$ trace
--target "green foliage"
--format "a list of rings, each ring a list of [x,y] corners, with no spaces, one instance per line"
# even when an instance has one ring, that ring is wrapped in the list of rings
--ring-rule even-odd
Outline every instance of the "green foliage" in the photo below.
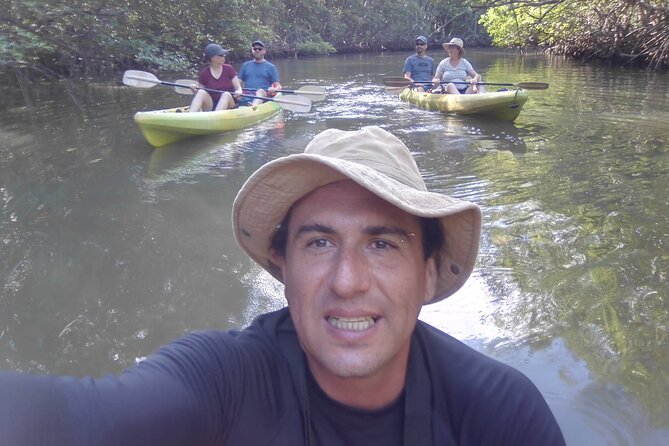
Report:
[[[479,19],[498,46],[543,46],[556,53],[585,57],[596,57],[638,62],[655,67],[669,66],[669,48],[666,44],[669,39],[669,3],[665,0],[650,0],[643,2],[631,0],[594,0],[587,2],[576,0],[557,0],[542,2],[521,0],[513,2],[483,2],[492,7]]]
[[[142,65],[151,65],[163,70],[174,71],[187,70],[190,64],[184,57],[178,54],[171,54],[162,50],[154,44],[142,44],[137,50],[136,60]]]
[[[491,35],[495,44],[501,46],[541,45],[555,48],[562,52],[577,55],[588,51],[601,57],[628,57],[660,66],[669,59],[669,10],[666,0],[639,2],[631,0],[553,0],[542,2],[523,0],[510,3],[502,0],[239,0],[186,0],[179,2],[147,0],[57,0],[46,2],[31,0],[0,0],[0,64],[4,66],[46,69],[60,76],[96,75],[131,68],[142,68],[171,71],[192,68],[202,63],[202,49],[207,43],[215,42],[233,50],[228,60],[239,61],[247,57],[251,40],[261,39],[268,43],[270,54],[327,54],[337,51],[355,51],[412,49],[414,35],[425,34],[434,43],[456,36],[463,38],[468,46],[489,44]]]
[[[322,40],[317,41],[313,40],[309,40],[296,46],[296,54],[301,55],[325,55],[335,53],[336,49],[331,45],[321,39]]]
[[[505,47],[513,46],[522,47],[529,45],[536,46],[549,46],[562,39],[569,38],[570,33],[574,33],[574,24],[569,18],[576,10],[581,11],[586,7],[583,2],[575,2],[571,0],[567,0],[558,3],[538,6],[507,5],[491,8],[481,17],[480,21],[486,28],[496,46]]]

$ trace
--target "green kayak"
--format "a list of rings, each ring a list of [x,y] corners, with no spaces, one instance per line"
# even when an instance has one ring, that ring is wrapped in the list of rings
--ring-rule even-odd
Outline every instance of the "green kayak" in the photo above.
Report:
[[[512,121],[516,119],[528,98],[528,92],[522,89],[474,94],[463,94],[459,95],[449,94],[438,94],[419,92],[406,88],[400,93],[400,99],[427,109],[466,115],[478,115],[506,121]]]
[[[152,146],[157,147],[163,146],[192,136],[207,135],[225,132],[245,127],[266,119],[279,112],[282,108],[277,102],[268,101],[256,106],[245,106],[228,110],[192,113],[188,113],[188,107],[184,107],[154,111],[138,112],[134,115],[134,119],[145,138]]]

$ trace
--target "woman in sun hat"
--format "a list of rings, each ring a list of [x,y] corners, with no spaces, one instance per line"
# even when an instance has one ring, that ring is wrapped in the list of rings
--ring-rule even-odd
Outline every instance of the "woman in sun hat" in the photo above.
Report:
[[[474,69],[470,62],[463,58],[464,52],[464,44],[461,38],[453,38],[449,41],[441,44],[449,56],[441,61],[438,66],[433,81],[434,85],[433,92],[440,84],[447,83],[442,88],[446,93],[453,94],[471,94],[485,92],[484,87],[477,85],[481,80],[481,76]]]
[[[195,95],[190,105],[189,111],[192,112],[225,110],[236,106],[236,100],[241,97],[242,92],[242,88],[235,69],[230,65],[225,63],[229,50],[222,48],[219,44],[210,43],[205,47],[204,54],[207,66],[200,71],[198,78],[198,87],[194,89]],[[218,93],[201,89],[202,87],[214,90],[221,90],[225,93]]]

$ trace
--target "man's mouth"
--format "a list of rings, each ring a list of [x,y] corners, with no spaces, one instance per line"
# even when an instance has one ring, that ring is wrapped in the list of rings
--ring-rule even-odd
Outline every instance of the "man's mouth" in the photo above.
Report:
[[[335,317],[328,317],[327,320],[333,327],[341,330],[354,331],[361,331],[366,330],[372,327],[376,322],[378,318],[370,317],[347,318]]]

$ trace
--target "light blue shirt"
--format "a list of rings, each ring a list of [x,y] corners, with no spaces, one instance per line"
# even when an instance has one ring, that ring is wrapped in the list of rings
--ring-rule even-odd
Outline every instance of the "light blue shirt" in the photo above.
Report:
[[[406,59],[403,70],[403,73],[410,73],[412,79],[416,82],[432,82],[433,77],[435,70],[434,60],[430,56],[420,57],[416,54],[414,54]]]
[[[243,86],[250,89],[262,89],[266,90],[275,82],[279,82],[279,73],[275,66],[271,63],[265,60],[260,63],[251,60],[244,63],[239,71],[238,78],[244,83]]]

